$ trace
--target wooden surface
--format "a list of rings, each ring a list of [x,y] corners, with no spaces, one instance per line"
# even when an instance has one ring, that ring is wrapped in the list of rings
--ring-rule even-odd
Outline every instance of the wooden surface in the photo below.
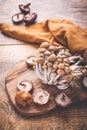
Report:
[[[8,73],[8,74],[5,79],[6,91],[8,95],[9,99],[18,113],[23,116],[23,115],[27,117],[30,116],[35,116],[47,113],[48,112],[55,109],[59,109],[60,107],[56,105],[55,99],[56,95],[62,92],[64,92],[70,97],[72,101],[71,105],[75,105],[85,100],[87,100],[87,90],[86,92],[83,88],[83,86],[78,80],[76,84],[73,89],[69,87],[68,89],[62,90],[57,89],[57,87],[56,86],[48,85],[41,83],[41,81],[40,81],[35,73],[35,72],[32,68],[27,66],[26,62],[26,58],[25,60],[19,63],[12,68]],[[49,102],[45,105],[43,105],[41,106],[36,104],[32,102],[32,104],[26,107],[25,108],[20,106],[16,104],[15,99],[16,94],[18,91],[17,87],[17,83],[23,81],[23,80],[27,80],[31,82],[32,82],[33,86],[33,90],[31,94],[33,95],[33,94],[36,90],[40,88],[46,91],[50,94]]]
[[[44,115],[32,118],[22,117],[16,112],[9,101],[9,100],[5,91],[5,77],[10,69],[19,62],[25,58],[29,55],[35,52],[38,47],[39,46],[34,44],[32,45],[19,41],[13,39],[0,34],[0,130],[87,130],[87,102],[74,106],[70,107],[72,108],[60,109],[56,110]],[[48,0],[50,1],[45,0],[35,1],[36,0],[31,0],[32,5],[31,8],[32,13],[34,11],[38,13],[38,17],[37,22],[39,22],[48,18],[61,18],[68,19],[77,24],[83,27],[87,28],[87,0]],[[0,22],[5,22],[10,23],[12,24],[11,20],[11,16],[16,13],[19,12],[18,5],[21,1],[21,3],[26,3],[30,1],[26,0],[0,0]]]
[[[5,80],[6,87],[6,91],[8,95],[10,100],[14,107],[21,115],[25,115],[26,117],[29,116],[35,116],[47,113],[48,112],[51,110],[55,109],[56,107],[55,99],[55,95],[58,93],[58,89],[55,87],[49,86],[41,83],[41,82],[37,77],[37,75],[36,75],[34,70],[30,67],[28,67],[25,61],[25,60],[22,62],[21,62],[11,69],[11,70],[8,74]],[[18,90],[17,89],[17,83],[23,81],[23,80],[27,80],[31,82],[32,82],[33,86],[33,90],[31,94],[33,94],[35,91],[36,90],[40,88],[47,91],[50,95],[50,97],[49,102],[45,105],[38,105],[32,102],[32,104],[26,107],[25,108],[20,106],[16,104],[15,100],[15,96]]]

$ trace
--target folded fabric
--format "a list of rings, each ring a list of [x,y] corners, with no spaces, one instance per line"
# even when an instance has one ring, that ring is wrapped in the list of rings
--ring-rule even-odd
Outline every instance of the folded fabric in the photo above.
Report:
[[[86,30],[75,24],[67,20],[53,19],[49,19],[40,23],[36,23],[32,25],[28,26],[19,26],[11,25],[4,23],[0,24],[0,31],[11,37],[28,42],[35,43],[41,43],[45,41],[50,42],[51,42],[53,36],[55,40],[53,44],[58,45],[63,45],[70,49],[70,51],[74,53],[76,52],[82,54],[86,62],[87,62],[87,30]]]

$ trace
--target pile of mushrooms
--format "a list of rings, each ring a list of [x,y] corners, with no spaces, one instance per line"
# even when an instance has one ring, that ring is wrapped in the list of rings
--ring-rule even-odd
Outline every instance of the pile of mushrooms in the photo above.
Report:
[[[47,42],[43,42],[40,46],[38,53],[38,54],[35,58],[34,62],[33,62],[35,70],[36,73],[38,77],[44,84],[55,85],[58,89],[63,90],[69,87],[70,86],[74,87],[74,82],[75,82],[77,78],[80,78],[86,71],[87,73],[87,68],[85,67],[86,66],[80,63],[84,63],[84,61],[83,57],[80,57],[82,56],[75,54],[77,55],[72,55],[69,50],[70,49],[68,49],[63,46],[56,46],[52,44],[50,44]]]

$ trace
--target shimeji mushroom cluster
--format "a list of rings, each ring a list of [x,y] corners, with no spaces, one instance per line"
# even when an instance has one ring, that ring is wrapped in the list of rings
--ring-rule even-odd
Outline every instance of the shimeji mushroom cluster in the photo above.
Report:
[[[81,62],[83,62],[83,58],[79,55],[72,55],[69,50],[70,49],[68,49],[63,46],[56,46],[52,44],[50,44],[47,42],[43,42],[40,46],[38,53],[38,56],[36,57],[35,64],[35,70],[38,77],[44,84],[54,85],[58,87],[56,88],[62,89],[60,90],[68,88],[69,86],[73,86],[74,84],[75,78],[79,77],[83,76],[81,75],[87,71],[85,67],[86,66],[81,65]]]

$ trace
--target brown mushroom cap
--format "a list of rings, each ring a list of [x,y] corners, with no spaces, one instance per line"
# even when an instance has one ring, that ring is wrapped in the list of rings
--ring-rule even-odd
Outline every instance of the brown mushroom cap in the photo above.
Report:
[[[72,71],[71,70],[69,66],[68,68],[66,65],[65,69],[65,73],[68,74]]]
[[[44,48],[39,48],[39,52],[42,53],[43,53],[47,50]]]
[[[58,66],[58,69],[64,69],[65,68],[64,63],[60,63]]]
[[[49,51],[45,51],[44,54],[46,56],[50,56],[51,54],[51,52]]]
[[[43,42],[40,46],[40,48],[47,48],[51,45],[47,42]]]
[[[41,63],[43,63],[44,62],[44,58],[42,57],[37,57],[36,62]]]
[[[51,45],[48,49],[51,51],[57,51],[58,49],[58,47],[56,46]]]
[[[57,74],[62,76],[66,74],[65,73],[64,70],[58,69],[57,73],[59,73]]]
[[[38,89],[34,92],[33,97],[33,102],[40,105],[43,105],[48,103],[50,94],[46,91],[42,89]]]
[[[28,92],[19,91],[16,93],[15,100],[17,104],[23,106],[21,107],[26,107],[32,103],[32,97],[30,93]]]
[[[55,54],[51,54],[48,58],[49,61],[51,62],[55,62],[57,58]]]
[[[70,97],[67,96],[66,93],[61,93],[57,95],[55,99],[55,101],[57,105],[62,107],[66,107],[71,104],[72,101],[71,101]]]

